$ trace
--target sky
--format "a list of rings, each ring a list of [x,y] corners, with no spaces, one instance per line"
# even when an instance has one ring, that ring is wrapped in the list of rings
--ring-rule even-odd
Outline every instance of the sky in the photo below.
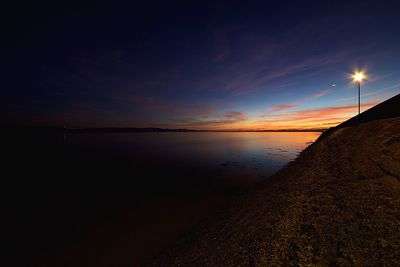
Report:
[[[5,4],[1,18],[2,39],[0,56],[3,79],[0,117],[4,124],[68,127],[151,127],[226,130],[310,129],[331,127],[357,114],[357,89],[350,76],[356,70],[363,70],[368,77],[361,85],[361,109],[365,110],[395,95],[400,93],[400,5],[393,1],[233,1],[132,1],[123,5],[116,1],[66,2],[61,1]]]

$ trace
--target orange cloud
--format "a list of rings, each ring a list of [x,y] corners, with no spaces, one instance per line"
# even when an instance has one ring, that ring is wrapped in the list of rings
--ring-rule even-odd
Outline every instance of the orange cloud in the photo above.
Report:
[[[184,128],[210,130],[270,130],[305,129],[324,129],[335,126],[357,114],[358,105],[347,105],[345,106],[339,106],[320,108],[308,109],[290,112],[265,114],[258,117],[251,117],[242,112],[234,111],[221,114],[213,114],[209,116],[186,118],[187,119],[176,120],[167,125],[167,127],[177,128],[175,127]],[[377,103],[368,103],[362,105],[362,110],[369,109]]]
[[[257,127],[263,126],[269,129],[292,129],[325,128],[336,125],[345,120],[355,115],[356,115],[358,105],[347,105],[345,106],[341,106],[321,108],[303,110],[292,112],[287,112],[283,114],[276,114],[262,115],[266,119],[259,121]],[[367,110],[378,103],[369,103],[361,105],[363,110]]]
[[[175,106],[170,103],[165,103],[152,98],[130,97],[128,101],[150,112],[154,112],[155,114],[166,113],[174,115],[169,122],[160,122],[155,126],[169,128],[184,128],[210,130],[268,130],[291,129],[319,129],[328,128],[336,125],[357,114],[357,105],[347,105],[308,109],[293,111],[289,110],[298,106],[297,103],[311,99],[317,98],[329,93],[330,90],[325,90],[293,103],[284,105],[274,105],[269,113],[258,116],[251,116],[239,111],[232,111],[223,113],[217,112],[216,106]],[[376,102],[371,102],[362,105],[362,110],[368,109],[376,104]]]

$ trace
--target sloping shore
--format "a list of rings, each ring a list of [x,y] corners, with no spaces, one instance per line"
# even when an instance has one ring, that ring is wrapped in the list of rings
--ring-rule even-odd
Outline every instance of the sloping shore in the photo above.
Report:
[[[300,265],[327,266],[400,266],[400,117],[375,120],[338,128],[306,149],[297,159],[262,185],[257,190],[234,203],[231,208],[222,212],[163,255],[150,264],[157,266],[296,266]]]

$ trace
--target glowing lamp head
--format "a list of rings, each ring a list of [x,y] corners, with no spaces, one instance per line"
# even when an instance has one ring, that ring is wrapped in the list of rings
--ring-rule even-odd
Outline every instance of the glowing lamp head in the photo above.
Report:
[[[365,76],[363,72],[356,72],[353,76],[354,83],[355,82],[359,83],[360,82],[364,79],[365,79]]]

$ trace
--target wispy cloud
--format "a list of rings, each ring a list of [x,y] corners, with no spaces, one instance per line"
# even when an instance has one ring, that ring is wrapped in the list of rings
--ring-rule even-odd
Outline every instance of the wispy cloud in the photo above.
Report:
[[[344,106],[340,106],[330,107],[311,109],[298,111],[287,115],[291,116],[293,119],[298,120],[305,120],[319,118],[324,118],[332,116],[346,116],[356,112],[356,108],[359,106],[355,105],[348,105]],[[370,103],[366,104],[363,104],[362,107],[363,109],[367,109],[377,104],[375,103]]]
[[[344,46],[340,46],[333,51],[320,51],[316,52],[315,45],[309,41],[316,35],[323,35],[328,42],[328,36],[334,36],[335,26],[331,21],[327,20],[323,23],[330,26],[330,31],[326,31],[326,27],[320,25],[317,27],[311,23],[307,22],[288,30],[289,34],[285,34],[279,42],[268,36],[257,36],[244,34],[241,38],[237,38],[228,42],[226,34],[222,32],[213,37],[217,40],[216,45],[218,53],[215,57],[214,62],[224,62],[223,68],[219,69],[212,69],[207,73],[208,79],[204,82],[203,86],[212,90],[220,90],[235,95],[239,95],[253,92],[273,86],[278,86],[284,79],[301,73],[303,77],[314,74],[324,68],[347,60],[355,51],[352,47]],[[310,45],[305,51],[299,51],[298,46],[302,41]],[[229,61],[224,60],[229,58]]]
[[[133,95],[128,95],[130,96],[124,97],[124,100],[130,102],[133,106],[148,112],[152,112],[156,114],[164,114],[173,116],[176,115],[192,114],[197,116],[206,117],[212,116],[216,111],[216,106],[212,105],[186,104],[178,104],[173,102],[162,100],[152,97],[145,97]]]
[[[313,69],[339,62],[345,57],[342,55],[336,55],[336,56],[321,58],[313,58],[300,63],[287,63],[280,66],[280,67],[272,66],[266,63],[248,67],[245,68],[239,67],[231,73],[235,73],[234,77],[230,78],[223,84],[222,89],[230,92],[236,95],[238,95],[258,90],[265,86],[270,82],[276,79],[285,77],[302,72],[303,71]]]
[[[287,110],[293,109],[293,108],[297,107],[297,104],[288,104],[284,105],[272,105],[272,111],[270,112],[277,112]]]
[[[326,127],[326,125],[334,125],[347,119],[355,115],[357,110],[358,105],[345,105],[343,106],[337,106],[302,110],[291,112],[282,113],[276,114],[267,114],[263,115],[261,120],[258,121],[258,125],[264,124],[268,128],[311,128]],[[363,110],[369,109],[378,103],[372,102],[361,105]]]
[[[226,32],[222,31],[214,31],[214,38],[217,52],[216,53],[213,60],[214,63],[218,63],[228,58],[230,54],[230,49],[228,36]]]
[[[192,117],[174,120],[175,121],[171,122],[179,127],[191,128],[196,129],[229,129],[238,128],[235,126],[241,124],[248,120],[248,116],[242,112],[236,111],[232,111],[220,114],[215,114],[210,117]]]
[[[313,95],[308,99],[307,100],[319,98],[328,94],[331,92],[331,89],[327,89],[325,90],[324,90]]]
[[[396,90],[399,94],[400,92],[400,83],[395,83],[397,84],[389,85],[391,86],[382,87],[376,90],[364,92],[361,93],[361,97],[365,98],[370,98],[371,96],[375,96],[381,94],[383,94],[384,97],[388,97],[387,96],[388,91],[390,91],[394,90],[396,94]],[[353,100],[357,98],[356,94],[355,96],[338,98],[337,101],[342,101]],[[395,94],[390,94],[390,96],[394,95]]]
[[[300,104],[314,99],[317,99],[326,95],[330,93],[331,91],[331,89],[326,89],[312,95],[299,100],[293,102],[288,104],[286,104],[272,105],[272,106],[271,112],[276,112],[288,110],[298,107]]]

